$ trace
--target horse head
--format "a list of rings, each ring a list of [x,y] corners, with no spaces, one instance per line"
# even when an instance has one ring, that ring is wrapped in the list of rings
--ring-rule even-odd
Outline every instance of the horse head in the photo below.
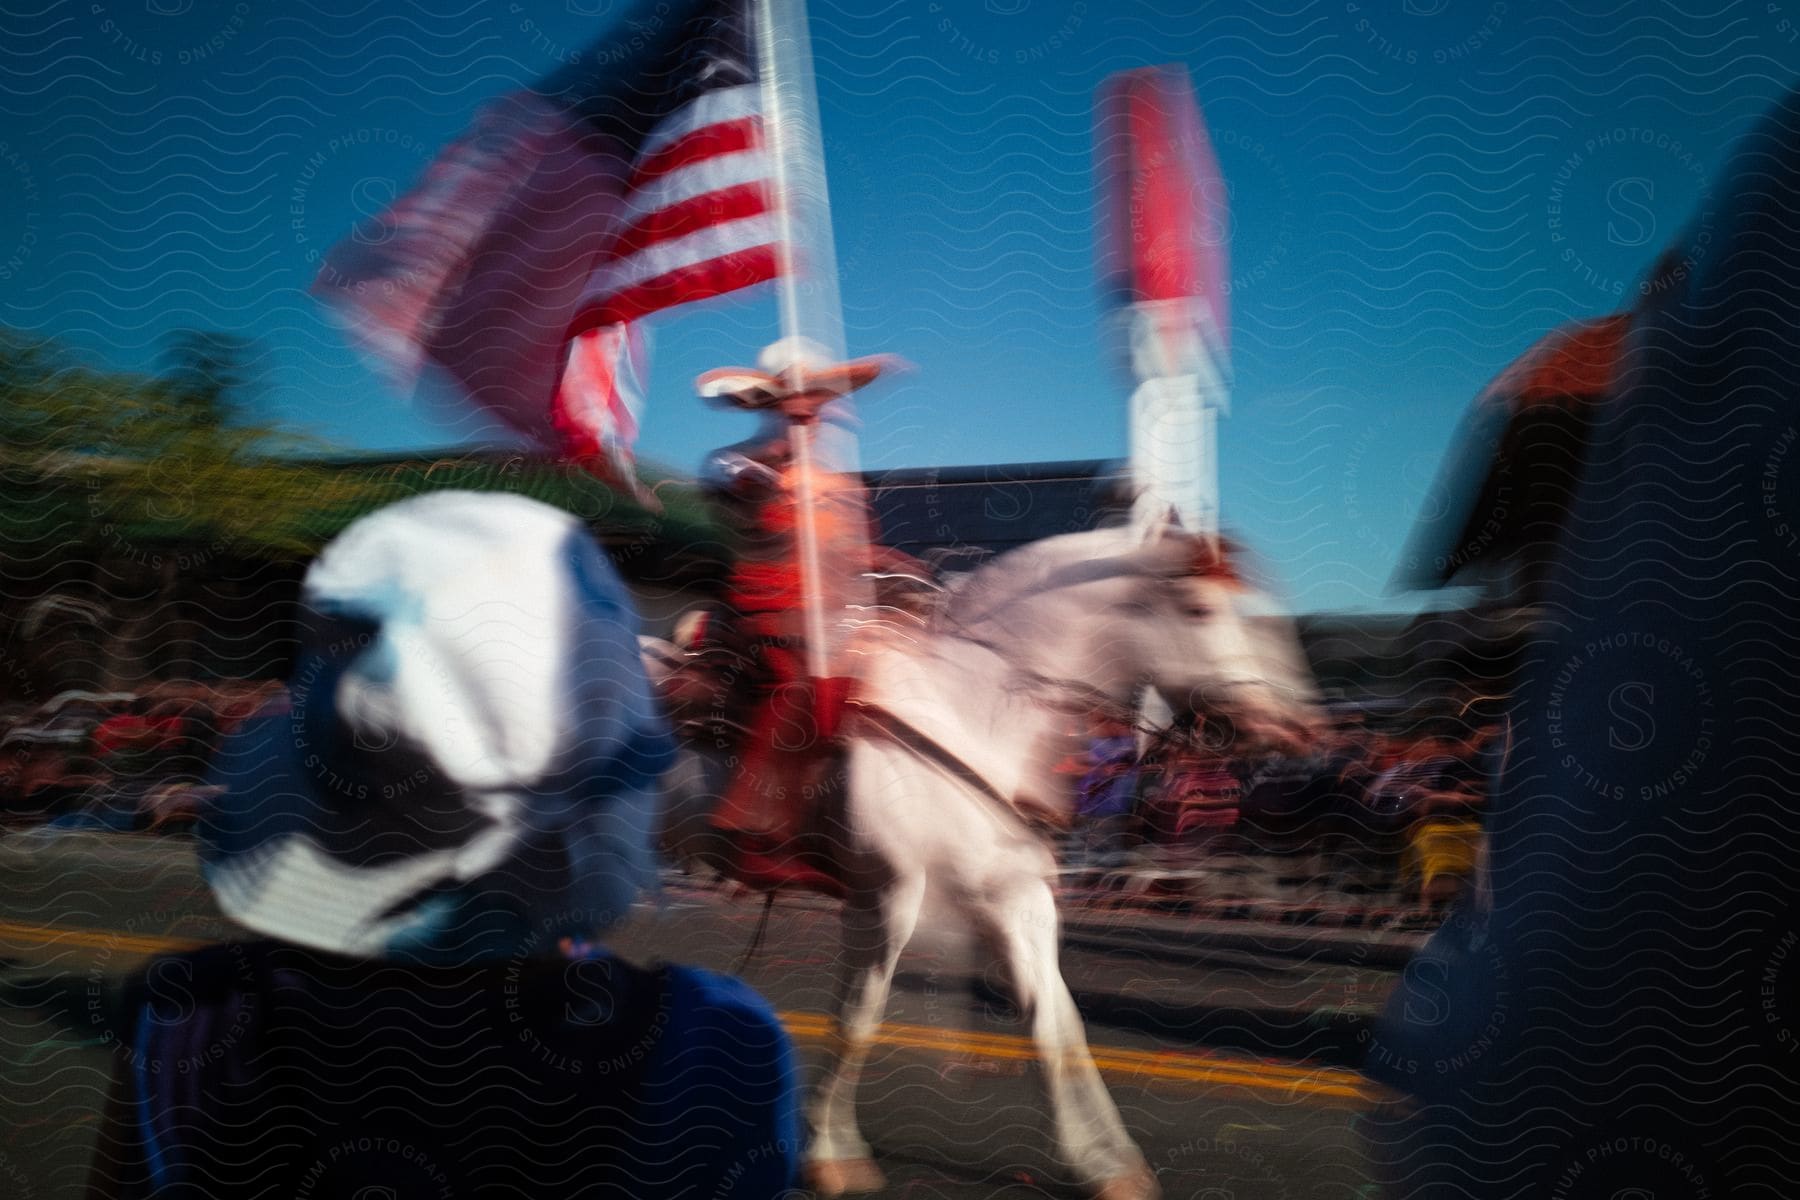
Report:
[[[1197,716],[1242,748],[1304,751],[1323,728],[1315,685],[1292,625],[1247,578],[1241,549],[1227,539],[1196,535],[1173,527],[1153,529],[1133,556],[1139,569],[1124,607],[1130,616],[1111,625],[1111,649],[1135,663],[1140,674],[1176,714]]]
[[[1277,615],[1253,612],[1262,596],[1244,577],[1241,554],[1228,542],[1162,526],[1141,537],[1118,527],[1062,536],[1028,545],[986,565],[953,591],[941,619],[953,630],[994,647],[1032,676],[1075,686],[1121,705],[1132,703],[1146,684],[1158,693],[1175,714],[1204,716],[1209,727],[1228,731],[1233,742],[1259,748],[1292,749],[1315,737],[1320,721],[1313,683],[1290,624]]]

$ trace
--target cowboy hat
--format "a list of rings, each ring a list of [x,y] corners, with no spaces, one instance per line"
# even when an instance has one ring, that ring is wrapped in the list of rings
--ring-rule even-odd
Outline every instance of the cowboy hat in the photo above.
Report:
[[[695,382],[699,396],[749,410],[768,410],[795,396],[814,396],[824,399],[848,394],[868,384],[885,372],[890,373],[903,365],[897,357],[882,355],[837,362],[817,343],[802,337],[784,337],[760,352],[757,367],[728,367],[706,372]]]

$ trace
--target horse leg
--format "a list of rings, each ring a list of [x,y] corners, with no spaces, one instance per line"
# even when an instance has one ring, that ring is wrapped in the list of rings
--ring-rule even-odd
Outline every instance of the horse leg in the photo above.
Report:
[[[1151,1200],[1160,1191],[1138,1147],[1131,1139],[1091,1057],[1081,1018],[1059,968],[1060,924],[1051,888],[1043,880],[1035,880],[995,909],[991,926],[993,939],[1015,991],[1015,1000],[1023,1018],[1029,1021],[1042,1069],[1058,1142],[1067,1163],[1082,1183],[1104,1200]]]
[[[813,1137],[808,1150],[808,1183],[821,1196],[879,1190],[885,1183],[857,1126],[854,1103],[859,1073],[884,1012],[899,955],[915,929],[924,895],[925,881],[923,875],[897,880],[875,896],[854,895],[843,914],[843,946],[835,1005],[835,1029],[827,1049],[827,1061],[811,1112]]]

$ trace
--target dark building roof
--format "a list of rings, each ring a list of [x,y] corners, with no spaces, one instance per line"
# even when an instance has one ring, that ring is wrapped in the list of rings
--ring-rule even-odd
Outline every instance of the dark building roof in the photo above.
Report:
[[[1113,460],[1080,460],[1063,462],[912,468],[863,473],[881,542],[954,570],[1037,539],[1095,528],[1124,512],[1125,478],[1121,464]]]

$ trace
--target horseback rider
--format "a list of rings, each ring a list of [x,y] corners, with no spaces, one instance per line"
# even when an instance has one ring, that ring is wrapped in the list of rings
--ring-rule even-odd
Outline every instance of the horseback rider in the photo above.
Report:
[[[724,368],[699,377],[701,395],[762,417],[758,434],[712,455],[702,474],[703,490],[736,537],[737,551],[722,605],[702,622],[688,622],[689,654],[723,664],[726,684],[713,709],[716,728],[727,709],[747,713],[728,760],[730,777],[710,824],[733,846],[730,874],[758,888],[797,884],[840,895],[824,808],[838,724],[851,686],[846,672],[834,667],[824,628],[825,613],[843,613],[876,571],[907,581],[927,574],[918,562],[893,552],[871,552],[872,532],[859,481],[815,459],[821,411],[897,364],[885,356],[836,362],[818,344],[790,337],[764,349],[756,368]]]
[[[707,494],[736,536],[735,557],[728,579],[720,619],[708,622],[708,636],[726,641],[739,657],[740,692],[786,704],[800,698],[784,687],[805,680],[803,598],[794,534],[795,519],[790,460],[784,438],[777,436],[745,451],[732,450],[716,456],[709,465]],[[767,721],[752,724],[753,730],[766,727]]]
[[[724,708],[741,716],[728,786],[710,822],[738,848],[732,874],[754,886],[801,885],[835,893],[826,846],[811,832],[833,747],[828,704],[807,672],[803,589],[798,558],[794,466],[785,435],[777,429],[712,456],[702,479],[705,493],[737,537],[736,554],[722,602],[693,633],[689,652],[718,659],[725,678]],[[849,560],[849,517],[828,503],[817,508],[817,531],[826,570],[844,574],[867,568]]]

